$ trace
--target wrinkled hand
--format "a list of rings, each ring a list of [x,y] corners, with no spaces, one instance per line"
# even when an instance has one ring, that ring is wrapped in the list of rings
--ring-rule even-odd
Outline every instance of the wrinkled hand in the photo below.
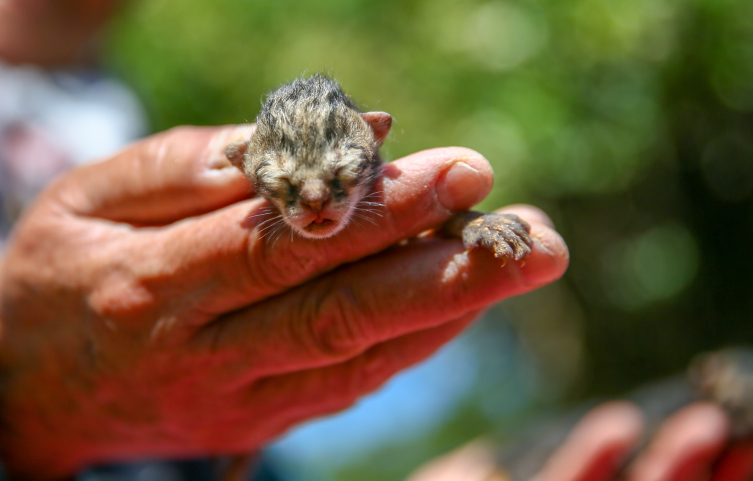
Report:
[[[402,369],[428,356],[466,326],[483,307],[503,298],[528,291],[561,277],[567,265],[567,249],[542,213],[528,206],[510,210],[531,222],[535,248],[524,267],[512,262],[505,267],[482,249],[466,254],[459,240],[430,237],[399,243],[447,220],[454,211],[469,208],[487,194],[493,180],[489,164],[475,152],[453,147],[421,152],[387,165],[379,187],[384,204],[369,222],[352,223],[341,234],[323,241],[283,235],[273,243],[261,232],[266,202],[250,198],[248,180],[224,159],[224,146],[249,134],[249,128],[219,128],[179,128],[151,137],[109,160],[74,171],[47,189],[17,225],[0,269],[2,396],[0,450],[11,473],[37,479],[69,473],[90,463],[147,456],[188,456],[249,451],[306,418],[343,409]]]

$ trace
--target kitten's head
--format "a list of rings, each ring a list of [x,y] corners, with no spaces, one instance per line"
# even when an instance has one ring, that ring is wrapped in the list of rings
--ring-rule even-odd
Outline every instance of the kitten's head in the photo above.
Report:
[[[381,161],[377,152],[391,127],[391,116],[383,112],[370,112],[361,114],[350,108],[339,112],[322,114],[320,119],[308,111],[305,123],[276,121],[268,124],[258,120],[256,132],[250,141],[242,161],[244,171],[253,182],[257,193],[276,206],[287,225],[304,238],[325,238],[334,235],[347,225],[359,203],[372,192],[381,169]]]

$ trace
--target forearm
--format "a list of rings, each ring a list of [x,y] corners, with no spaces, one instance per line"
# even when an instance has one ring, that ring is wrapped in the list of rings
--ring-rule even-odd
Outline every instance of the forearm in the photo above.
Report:
[[[8,323],[13,314],[8,305],[7,298],[6,264],[10,258],[0,245],[0,460],[4,471],[13,480],[36,479],[61,479],[71,474],[75,468],[70,462],[75,458],[68,453],[64,453],[60,448],[70,448],[72,444],[64,442],[55,442],[55,438],[62,438],[59,432],[55,435],[55,428],[45,424],[44,420],[57,417],[49,409],[45,410],[43,400],[59,387],[60,382],[44,382],[44,389],[36,388],[28,389],[18,382],[16,370],[25,363],[18,356],[18,339],[10,340]],[[62,410],[62,406],[48,406]],[[67,417],[63,411],[61,420]],[[66,379],[61,377],[57,381]]]

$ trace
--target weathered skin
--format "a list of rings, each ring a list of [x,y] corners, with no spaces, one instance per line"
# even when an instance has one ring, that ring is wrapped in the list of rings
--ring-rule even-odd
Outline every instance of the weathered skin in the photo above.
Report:
[[[457,334],[491,303],[527,292],[560,278],[568,263],[567,247],[540,210],[522,206],[507,209],[530,221],[535,244],[525,266],[506,266],[484,251],[467,253],[457,241],[429,237],[402,243],[449,220],[452,212],[468,209],[485,197],[492,182],[491,168],[482,156],[466,148],[442,148],[417,153],[386,165],[377,183],[384,215],[374,218],[377,226],[354,224],[326,241],[284,236],[272,247],[256,228],[267,201],[247,198],[250,187],[246,176],[227,162],[224,149],[232,141],[250,137],[250,127],[177,128],[140,141],[110,159],[69,172],[44,191],[16,225],[0,262],[0,381],[2,398],[0,444],[5,471],[15,480],[60,479],[93,464],[149,458],[179,458],[249,452],[303,420],[343,409],[405,367],[424,359]]]

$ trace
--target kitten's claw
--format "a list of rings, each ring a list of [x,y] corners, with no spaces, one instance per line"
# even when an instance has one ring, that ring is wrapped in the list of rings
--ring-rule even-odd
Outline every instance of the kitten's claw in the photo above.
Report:
[[[530,254],[533,241],[530,235],[530,225],[514,214],[499,214],[495,213],[485,214],[473,212],[467,212],[456,215],[447,225],[449,233],[461,237],[464,245],[468,249],[483,247],[492,251],[497,258],[512,259],[519,261],[524,259]]]

